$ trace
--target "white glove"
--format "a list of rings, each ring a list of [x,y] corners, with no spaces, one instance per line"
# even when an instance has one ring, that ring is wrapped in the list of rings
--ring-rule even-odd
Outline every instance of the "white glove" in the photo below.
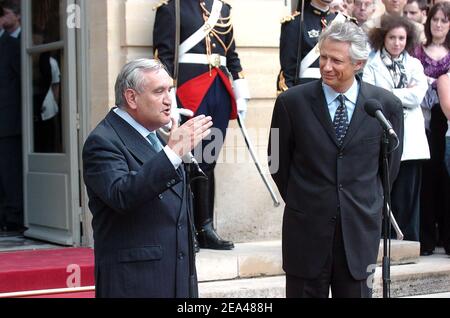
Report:
[[[250,95],[247,81],[244,79],[238,79],[233,81],[233,89],[235,97],[236,98],[237,110],[242,119],[244,119],[246,115],[247,111],[247,103],[250,98]]]
[[[236,100],[237,108],[237,110],[239,114],[242,119],[245,119],[247,111],[248,106],[247,105],[248,100],[245,98],[241,98]]]
[[[194,116],[194,114],[191,110],[182,108],[178,108],[176,97],[176,90],[172,89],[170,93],[171,98],[172,102],[171,107],[171,113],[170,117],[174,119],[176,123],[180,123],[181,119],[181,115],[183,116],[190,117]],[[172,126],[172,121],[170,121],[167,125],[163,126],[166,131],[170,131],[170,130]]]

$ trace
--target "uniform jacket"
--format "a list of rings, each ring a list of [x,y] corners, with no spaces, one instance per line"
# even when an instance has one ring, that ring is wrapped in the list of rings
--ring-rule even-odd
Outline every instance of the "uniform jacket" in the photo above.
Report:
[[[427,139],[425,129],[424,117],[420,105],[425,95],[428,88],[427,78],[424,74],[424,70],[420,61],[406,53],[404,62],[403,62],[408,80],[408,84],[415,83],[416,87],[395,89],[393,81],[389,71],[381,59],[380,52],[377,52],[367,63],[364,69],[363,80],[374,85],[390,91],[401,100],[403,106],[404,118],[404,139],[402,160],[427,159],[431,158]]]
[[[403,119],[401,102],[389,92],[383,89],[361,82],[357,104],[342,146],[338,146],[335,132],[322,88],[322,82],[319,80],[291,88],[277,97],[273,114],[271,128],[278,129],[280,139],[270,140],[269,147],[270,164],[272,176],[286,205],[284,213],[282,235],[283,267],[287,274],[307,279],[312,279],[318,276],[326,262],[332,247],[337,217],[341,218],[344,245],[350,271],[353,277],[358,280],[365,279],[369,274],[366,266],[376,263],[380,238],[383,197],[382,182],[380,176],[380,143],[383,131],[378,121],[363,110],[366,99],[376,98],[384,105],[385,115],[392,123],[401,141],[403,134]],[[399,149],[390,155],[390,166],[391,180],[395,179],[399,169],[401,150],[401,144]],[[274,151],[277,141],[279,141],[279,155]]]
[[[189,265],[194,264],[193,259],[190,221],[184,183],[183,171],[176,171],[163,151],[156,153],[147,141],[138,132],[111,110],[106,117],[92,132],[86,141],[83,151],[84,178],[89,198],[89,206],[93,216],[92,224],[94,233],[96,293],[98,297],[160,297],[167,298],[196,296],[197,283],[194,268]]]
[[[280,61],[281,69],[278,80],[277,86],[279,91],[283,91],[290,87],[294,86],[297,61],[300,17],[300,13],[295,13],[292,17],[283,22],[281,27],[280,44]],[[326,20],[327,26],[334,19],[336,15],[328,11],[322,12],[316,9],[309,3],[305,5],[304,18],[304,23],[301,50],[301,57],[300,61],[315,47],[318,42],[319,36],[325,26],[322,23],[322,19]],[[319,65],[318,59],[310,66],[318,69]],[[301,83],[307,81],[307,79],[303,79]]]
[[[153,45],[155,52],[155,56],[166,66],[173,77],[174,65],[175,43],[175,1],[169,1],[167,5],[163,5],[159,7],[156,13],[153,35]],[[227,60],[226,66],[220,66],[219,69],[224,73],[223,82],[231,88],[229,77],[234,80],[239,79],[239,74],[242,70],[241,63],[235,48],[234,33],[232,28],[231,31],[225,35],[218,34],[220,41],[210,33],[210,37],[212,42],[211,53],[225,56]],[[184,0],[180,1],[181,9],[181,28],[180,43],[182,43],[200,28],[204,25],[205,21],[203,17],[199,0]],[[202,81],[194,83],[187,83],[198,80],[200,75],[206,75],[210,73],[210,65],[189,63],[180,63],[179,68],[177,85],[182,91],[183,85],[191,85],[190,93],[198,94],[201,89],[200,96],[205,96],[209,86],[202,85]],[[186,53],[207,54],[206,41],[203,39]],[[231,8],[228,4],[224,3],[221,12],[221,17],[229,17]],[[213,0],[205,0],[206,8],[211,11]],[[183,103],[183,96],[178,95],[181,106],[193,109]],[[215,27],[221,32],[225,32],[228,28]],[[226,50],[220,43],[221,41],[227,47],[230,47]],[[236,117],[236,110],[234,109],[233,117]],[[234,98],[232,89],[229,94]]]
[[[21,125],[21,93],[20,40],[13,38],[5,32],[0,38],[0,123],[0,137],[8,137],[21,135],[22,126]]]

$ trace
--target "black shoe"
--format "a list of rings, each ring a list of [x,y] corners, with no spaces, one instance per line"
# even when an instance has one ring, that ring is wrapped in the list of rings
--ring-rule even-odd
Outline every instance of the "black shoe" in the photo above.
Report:
[[[433,250],[424,250],[420,252],[420,255],[423,256],[428,256],[433,255]]]
[[[233,242],[224,240],[217,234],[212,225],[212,221],[203,226],[198,232],[197,237],[198,243],[200,248],[203,248],[219,250],[230,250],[234,248]]]
[[[1,232],[11,234],[16,234],[20,235],[24,233],[27,229],[27,228],[22,225],[21,225],[14,223],[3,223],[0,229]]]

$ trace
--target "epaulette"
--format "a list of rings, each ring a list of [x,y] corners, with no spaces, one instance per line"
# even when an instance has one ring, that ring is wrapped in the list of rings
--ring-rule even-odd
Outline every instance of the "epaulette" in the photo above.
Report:
[[[164,5],[167,5],[170,0],[161,0],[159,3],[152,8],[154,10],[152,11],[156,11],[159,8]]]
[[[295,19],[296,16],[300,15],[300,12],[298,11],[296,11],[291,15],[286,16],[281,19],[280,23],[283,24],[287,22],[289,22]]]

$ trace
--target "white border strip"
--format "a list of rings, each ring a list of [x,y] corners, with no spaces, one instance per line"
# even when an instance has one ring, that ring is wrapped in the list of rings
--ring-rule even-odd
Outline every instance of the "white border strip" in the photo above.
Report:
[[[71,288],[52,289],[42,290],[26,291],[18,292],[4,293],[0,293],[0,298],[15,298],[35,296],[40,296],[56,294],[65,294],[83,292],[95,291],[95,286],[85,286],[87,287]]]

